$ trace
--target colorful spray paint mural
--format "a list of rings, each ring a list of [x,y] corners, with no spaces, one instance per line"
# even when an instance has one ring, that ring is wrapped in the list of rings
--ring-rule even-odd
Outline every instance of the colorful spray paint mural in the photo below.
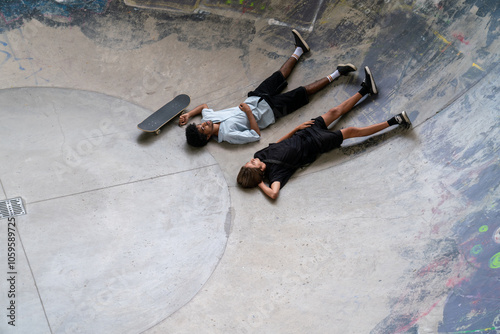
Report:
[[[70,22],[72,15],[75,11],[88,11],[96,13],[102,13],[108,6],[110,0],[24,0],[4,0],[0,2],[0,32],[6,28],[19,22],[22,23],[22,19],[26,19],[35,16],[39,16],[53,19],[56,21],[63,21]]]
[[[499,299],[500,295],[500,230],[498,223],[500,216],[499,210],[492,209],[470,215],[464,221],[457,225],[456,232],[462,239],[458,245],[458,249],[468,265],[477,269],[470,277],[464,279],[457,284],[449,295],[443,313],[443,320],[439,330],[446,333],[469,333],[479,329],[486,333],[494,333],[500,329]],[[491,170],[498,174],[498,165]],[[497,202],[494,207],[499,207]]]

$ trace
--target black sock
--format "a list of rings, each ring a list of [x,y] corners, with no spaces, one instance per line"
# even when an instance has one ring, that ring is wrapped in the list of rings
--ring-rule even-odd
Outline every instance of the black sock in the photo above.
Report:
[[[357,92],[359,93],[363,96],[364,96],[369,93],[369,89],[366,86],[362,85],[362,88]]]
[[[396,121],[396,117],[395,116],[393,117],[387,121],[389,125],[390,126],[400,124]]]

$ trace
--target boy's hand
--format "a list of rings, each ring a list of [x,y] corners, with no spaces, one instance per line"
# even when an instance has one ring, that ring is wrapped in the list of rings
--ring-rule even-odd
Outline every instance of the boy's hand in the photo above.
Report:
[[[303,123],[295,128],[290,132],[286,135],[277,141],[277,143],[290,138],[297,132],[301,130],[310,127],[313,123],[314,125],[314,120],[310,120]]]
[[[245,103],[241,103],[239,106],[240,110],[242,110],[246,115],[250,123],[250,129],[255,131],[259,136],[261,135],[259,127],[250,107]]]
[[[241,103],[239,106],[240,110],[241,110],[247,114],[250,112],[251,112],[251,110],[249,106],[245,103]]]
[[[187,124],[190,118],[202,114],[203,109],[208,109],[208,105],[206,104],[202,104],[187,112],[183,114],[179,117],[179,126],[181,126]]]
[[[300,125],[296,128],[297,130],[297,131],[310,127],[313,123],[314,125],[314,120],[311,120],[307,121]]]
[[[190,117],[189,113],[184,113],[186,114],[182,114],[179,118],[179,126],[183,126],[183,125],[187,124],[190,118]]]

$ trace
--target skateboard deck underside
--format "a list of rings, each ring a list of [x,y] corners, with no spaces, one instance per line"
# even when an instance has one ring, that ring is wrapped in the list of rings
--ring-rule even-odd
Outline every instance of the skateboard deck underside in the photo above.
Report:
[[[160,128],[171,120],[184,110],[188,106],[190,102],[190,96],[183,94],[179,95],[152,114],[142,122],[138,124],[138,128],[146,132],[158,132]]]

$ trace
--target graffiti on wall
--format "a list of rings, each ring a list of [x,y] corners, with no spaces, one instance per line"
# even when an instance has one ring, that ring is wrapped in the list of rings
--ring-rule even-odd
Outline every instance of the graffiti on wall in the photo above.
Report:
[[[449,333],[467,333],[480,330],[486,333],[493,333],[496,329],[500,329],[500,319],[499,306],[500,286],[498,285],[500,262],[500,229],[498,225],[499,211],[491,209],[469,215],[464,221],[457,225],[456,229],[461,238],[458,248],[468,265],[476,269],[473,275],[455,285],[448,296],[444,309],[443,316],[439,331]],[[498,173],[498,166],[495,171]],[[498,203],[493,206],[497,207]]]
[[[101,13],[105,11],[108,5],[111,0],[26,0],[3,0],[0,4],[0,33],[4,28],[15,24],[23,19],[29,18],[35,16],[40,16],[58,21],[67,22],[71,22],[72,14],[76,11],[87,11],[95,13]]]
[[[101,14],[107,9],[111,0],[2,0],[0,3],[0,33],[15,30],[15,39],[19,41],[24,41],[36,35],[38,28],[43,24],[68,24],[73,22],[74,17],[89,14]],[[38,85],[42,82],[49,82],[49,80],[41,76],[42,69],[38,64],[30,55],[29,50],[20,50],[9,40],[9,36],[6,34],[0,36],[0,68],[6,64],[14,62],[19,70],[26,80],[30,80],[33,84]],[[26,29],[18,29],[32,18],[35,18],[33,25]]]

